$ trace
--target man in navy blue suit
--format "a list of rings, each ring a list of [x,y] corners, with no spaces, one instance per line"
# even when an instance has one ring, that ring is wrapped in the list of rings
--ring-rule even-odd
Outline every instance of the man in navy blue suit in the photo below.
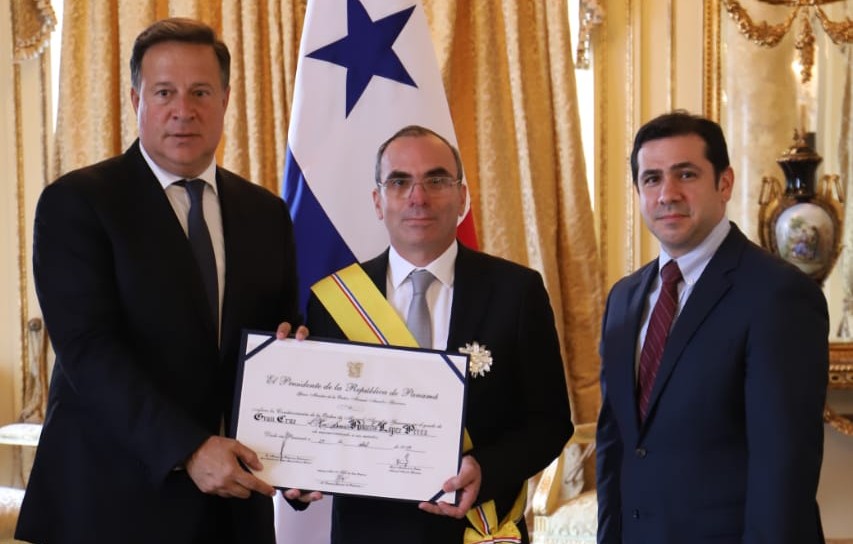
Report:
[[[600,343],[602,404],[597,433],[598,543],[770,543],[812,544],[824,541],[815,497],[822,458],[823,436],[822,412],[825,399],[828,364],[828,319],[826,303],[818,285],[799,270],[750,242],[725,215],[734,180],[722,129],[712,121],[678,110],[649,121],[636,135],[630,164],[644,222],[660,243],[660,256],[613,286],[607,302]],[[668,298],[675,318],[669,326],[656,307]],[[659,339],[662,352],[653,365],[649,354]]]
[[[153,24],[137,37],[131,60],[131,100],[138,118],[139,138],[124,154],[65,175],[44,189],[36,212],[34,254],[35,286],[57,357],[51,382],[46,419],[18,523],[16,538],[41,543],[275,543],[270,485],[243,469],[260,467],[256,453],[242,444],[220,434],[230,423],[241,328],[272,330],[282,322],[297,324],[297,289],[291,221],[282,199],[215,164],[215,150],[220,140],[229,96],[229,51],[209,26],[188,19],[167,19]],[[207,262],[197,258],[191,238],[202,222],[208,237]]]

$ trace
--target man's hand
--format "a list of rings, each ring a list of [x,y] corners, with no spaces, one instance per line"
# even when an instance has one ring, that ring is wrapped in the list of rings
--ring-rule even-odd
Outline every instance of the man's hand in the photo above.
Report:
[[[280,340],[285,339],[289,335],[292,328],[291,324],[287,322],[282,322],[278,327],[276,333],[276,338]],[[309,333],[308,328],[303,325],[297,328],[295,335],[295,339],[299,340],[303,340],[308,337]]]
[[[263,467],[255,452],[234,439],[217,436],[211,436],[195,451],[186,463],[186,471],[198,488],[205,493],[226,497],[248,498],[252,491],[269,496],[274,496],[275,489],[243,468],[240,463],[253,470],[261,470]]]
[[[428,502],[419,503],[419,509],[435,514],[448,516],[461,519],[473,505],[478,495],[482,479],[482,473],[479,465],[474,457],[467,455],[462,458],[459,474],[445,482],[442,488],[445,492],[461,491],[460,498],[458,506],[443,502],[432,503]]]
[[[292,488],[284,491],[283,492],[284,497],[290,500],[298,500],[305,503],[311,503],[322,499],[324,495],[318,491],[305,491]]]

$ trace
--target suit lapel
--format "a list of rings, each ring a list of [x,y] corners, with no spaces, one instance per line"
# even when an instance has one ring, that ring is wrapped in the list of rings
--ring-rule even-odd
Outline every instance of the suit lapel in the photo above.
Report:
[[[128,182],[125,186],[127,190],[126,197],[146,220],[142,222],[148,235],[160,238],[157,242],[169,244],[163,249],[177,254],[181,248],[181,238],[186,238],[175,213],[161,185],[143,158],[137,140],[126,152],[124,157],[127,162]],[[187,244],[186,255],[192,255]],[[152,220],[152,215],[157,220]]]
[[[451,309],[447,349],[453,351],[464,344],[458,340],[475,337],[483,315],[482,308],[487,307],[488,299],[492,292],[491,284],[484,283],[482,278],[477,273],[477,268],[474,262],[477,254],[460,244],[455,264],[453,298]],[[362,264],[362,268],[385,297],[387,289],[388,249],[382,254]]]
[[[453,295],[446,351],[456,352],[460,347],[464,347],[465,342],[477,337],[477,331],[481,329],[481,323],[485,316],[483,309],[489,307],[488,302],[494,291],[492,283],[485,281],[482,275],[478,273],[476,263],[477,254],[460,243],[455,265]]]
[[[140,210],[139,224],[145,227],[147,236],[156,241],[159,260],[169,267],[170,282],[178,286],[175,291],[183,297],[188,296],[200,321],[205,324],[205,330],[210,333],[210,338],[215,339],[216,335],[198,267],[187,237],[165,191],[143,158],[138,139],[124,154],[130,165],[127,170],[132,173],[129,178],[127,198],[134,203],[132,210]],[[158,295],[165,295],[161,288]]]
[[[362,268],[384,296],[386,295],[387,289],[387,273],[389,258],[389,251],[387,248],[382,254],[362,264]]]
[[[731,231],[713,256],[697,282],[686,304],[677,318],[664,349],[659,370],[649,400],[649,414],[647,422],[653,419],[655,407],[668,381],[684,350],[689,342],[708,315],[730,289],[731,283],[727,274],[736,267],[746,241],[744,236],[733,223]]]
[[[238,258],[239,253],[235,247],[242,238],[241,233],[241,222],[237,219],[239,202],[239,197],[234,193],[229,174],[218,167],[216,171],[217,191],[222,221],[223,235],[225,250],[225,278],[223,294],[220,329],[222,333],[240,328],[240,324],[234,322],[238,313],[235,306],[241,298],[239,291],[240,286],[246,285],[246,273],[242,259]],[[220,352],[220,360],[229,350],[229,346],[222,345]],[[223,339],[232,335],[220,334]]]
[[[223,332],[243,329],[241,304],[245,297],[241,289],[253,285],[252,276],[255,273],[247,260],[241,257],[246,243],[251,244],[251,234],[247,233],[241,216],[252,211],[247,209],[239,189],[240,181],[230,172],[217,166],[217,192],[219,200],[225,251],[225,275],[221,323],[222,338],[227,337]],[[229,351],[224,344],[220,352],[221,358]]]
[[[629,405],[624,408],[630,411],[629,417],[623,420],[639,422],[636,394],[636,352],[637,340],[642,322],[643,312],[648,292],[658,269],[656,261],[649,264],[637,274],[632,277],[632,283],[627,286],[627,294],[624,307],[616,306],[609,311],[625,316],[623,329],[616,332],[631,340],[612,343],[618,348],[611,360],[617,361],[617,365],[612,372],[613,376],[611,380],[614,398],[630,399]]]
[[[211,336],[215,338],[213,325],[199,271],[186,236],[163,188],[143,158],[137,140],[126,152],[124,156],[129,166],[126,170],[131,173],[128,177],[125,197],[134,204],[128,208],[139,212],[140,216],[136,224],[143,225],[150,240],[156,241],[159,260],[169,268],[170,283],[180,286],[175,291],[188,294],[201,319],[208,319]],[[164,286],[160,286],[160,295],[164,295]]]

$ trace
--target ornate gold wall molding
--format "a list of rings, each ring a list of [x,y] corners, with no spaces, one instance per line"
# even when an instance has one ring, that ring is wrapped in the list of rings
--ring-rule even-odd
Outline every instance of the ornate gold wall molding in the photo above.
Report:
[[[853,343],[831,342],[830,349],[829,388],[833,390],[844,390],[853,391]],[[824,410],[824,420],[835,429],[848,436],[853,436],[853,420],[847,415],[837,413],[827,404]]]
[[[847,0],[758,0],[767,4],[785,6],[792,8],[783,22],[770,25],[766,20],[756,25],[745,8],[736,0],[723,0],[726,10],[735,22],[740,32],[755,44],[766,47],[774,47],[781,41],[791,28],[795,19],[801,14],[801,25],[795,41],[795,47],[800,54],[801,72],[801,80],[803,84],[810,82],[815,56],[815,46],[816,40],[810,20],[810,14],[814,14],[824,31],[836,45],[840,45],[853,42],[853,21],[846,17],[843,21],[832,21],[819,6]]]
[[[755,24],[745,8],[743,8],[737,0],[723,0],[726,10],[736,23],[738,28],[744,36],[757,45],[768,47],[776,46],[787,33],[790,29],[799,11],[798,7],[790,12],[787,18],[781,23],[771,25],[765,21]]]
[[[704,70],[703,85],[704,89],[703,96],[703,114],[710,119],[720,122],[722,92],[721,94],[721,44],[720,13],[720,0],[705,0],[704,5],[703,30],[704,34],[704,45],[703,58]]]
[[[598,230],[599,252],[601,263],[601,283],[606,289],[608,285],[607,279],[608,261],[608,220],[609,198],[606,181],[609,175],[608,152],[608,124],[604,122],[597,122],[595,132],[597,141],[598,157],[597,167],[594,178],[597,186],[596,213],[598,220]],[[593,36],[593,51],[600,52],[595,55],[594,72],[594,83],[597,119],[606,120],[608,109],[608,85],[605,84],[609,62],[605,47],[608,41],[608,18],[604,18],[597,31]]]
[[[830,354],[829,389],[838,389],[853,390],[853,343],[839,342],[832,342],[830,345]]]
[[[631,152],[633,135],[637,126],[637,105],[636,82],[642,78],[634,76],[639,67],[635,59],[635,40],[637,29],[635,23],[635,12],[633,0],[626,1],[627,15],[626,19],[628,23],[627,31],[626,71],[626,87],[629,91],[626,95],[626,106],[624,124],[624,150],[623,157],[629,157]],[[630,234],[624,238],[625,267],[623,274],[627,275],[635,269],[638,263],[640,234],[635,228],[638,224],[636,216],[635,202],[632,191],[633,186],[630,169],[626,169],[623,178],[623,185],[627,190],[626,195],[623,231]],[[637,9],[641,8],[638,2]]]
[[[674,99],[677,77],[677,44],[676,35],[677,31],[676,24],[676,7],[673,0],[668,0],[666,10],[668,22],[668,31],[666,37],[667,48],[669,52],[668,61],[668,83],[666,91],[666,111],[674,110]]]

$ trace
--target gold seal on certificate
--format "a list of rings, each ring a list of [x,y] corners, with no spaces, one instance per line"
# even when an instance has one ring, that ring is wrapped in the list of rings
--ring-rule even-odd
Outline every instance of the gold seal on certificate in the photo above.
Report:
[[[436,351],[316,340],[276,340],[273,334],[246,332],[237,387],[236,425],[232,435],[258,453],[265,469],[255,474],[277,487],[417,501],[442,500],[455,503],[453,495],[443,496],[441,485],[458,472],[461,451],[468,357]]]

